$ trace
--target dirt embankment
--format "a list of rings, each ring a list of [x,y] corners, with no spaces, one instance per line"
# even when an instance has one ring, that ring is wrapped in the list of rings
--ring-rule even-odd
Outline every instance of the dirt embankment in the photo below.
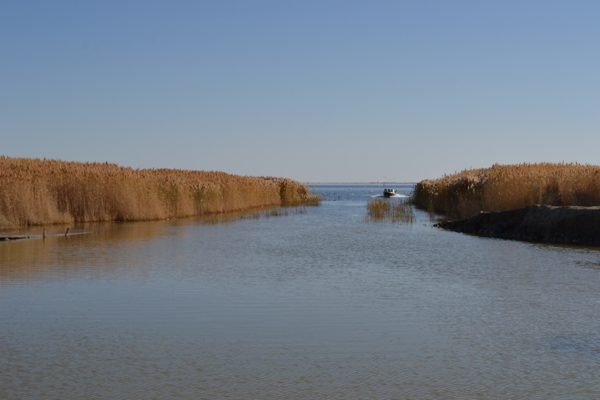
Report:
[[[464,220],[442,222],[434,225],[443,229],[489,237],[539,242],[595,246],[600,246],[600,206],[593,207],[533,205],[512,210],[495,212],[484,212]]]

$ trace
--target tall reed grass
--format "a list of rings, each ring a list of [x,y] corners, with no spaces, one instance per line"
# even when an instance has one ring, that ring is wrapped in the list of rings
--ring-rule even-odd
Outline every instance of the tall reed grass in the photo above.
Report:
[[[0,156],[0,228],[4,229],[47,224],[102,221],[126,221],[174,218],[225,212],[265,206],[318,205],[320,198],[299,182],[284,178],[239,176],[225,173],[168,169],[134,169],[107,163],[87,163],[40,159],[15,158]]]
[[[467,218],[483,211],[503,211],[538,204],[561,206],[589,206],[600,205],[600,166],[586,165],[575,163],[538,163],[530,164],[525,163],[514,165],[505,165],[495,164],[491,168],[467,170],[451,175],[446,175],[439,179],[421,181],[415,187],[411,201],[417,206],[426,210],[455,218]]]
[[[368,201],[366,206],[367,210],[367,221],[373,222],[388,221],[395,223],[410,223],[414,222],[415,218],[412,206],[409,202],[402,200],[398,201],[394,200],[375,199]]]

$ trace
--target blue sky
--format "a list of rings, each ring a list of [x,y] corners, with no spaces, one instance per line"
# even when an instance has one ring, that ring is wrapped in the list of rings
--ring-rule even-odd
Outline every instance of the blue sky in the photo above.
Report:
[[[234,174],[283,176],[307,182],[416,181],[472,167],[488,167],[495,163],[559,161],[600,164],[600,2],[592,1],[280,1],[4,1],[0,2],[0,154],[17,157],[56,158],[66,160],[112,162],[137,168],[160,167],[225,171]]]

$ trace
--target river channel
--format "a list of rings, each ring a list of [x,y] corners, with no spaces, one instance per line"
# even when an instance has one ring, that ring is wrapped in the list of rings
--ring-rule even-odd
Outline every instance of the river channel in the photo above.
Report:
[[[590,248],[548,245],[476,237],[433,228],[429,214],[416,210],[413,224],[367,220],[366,201],[383,192],[383,185],[314,185],[325,196],[321,207],[293,208],[239,216],[87,225],[92,234],[5,242],[0,242],[0,399],[554,399],[600,399],[600,251]],[[411,185],[395,185],[399,193],[410,193]]]

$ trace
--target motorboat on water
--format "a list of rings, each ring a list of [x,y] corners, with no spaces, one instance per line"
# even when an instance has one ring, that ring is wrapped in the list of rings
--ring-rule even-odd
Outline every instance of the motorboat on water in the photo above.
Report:
[[[386,197],[391,197],[396,195],[396,191],[393,189],[384,189],[383,196]]]

